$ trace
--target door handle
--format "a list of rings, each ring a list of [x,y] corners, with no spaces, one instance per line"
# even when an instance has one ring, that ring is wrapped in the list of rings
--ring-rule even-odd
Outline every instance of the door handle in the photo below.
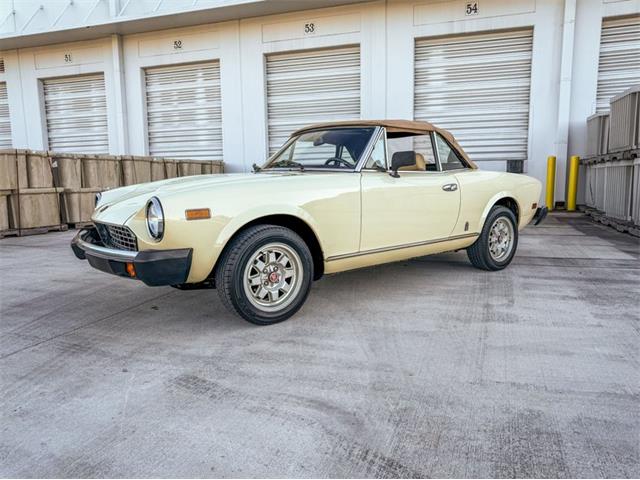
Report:
[[[451,192],[456,191],[458,187],[456,183],[451,183],[453,184],[446,184],[442,186],[442,188],[444,191]]]

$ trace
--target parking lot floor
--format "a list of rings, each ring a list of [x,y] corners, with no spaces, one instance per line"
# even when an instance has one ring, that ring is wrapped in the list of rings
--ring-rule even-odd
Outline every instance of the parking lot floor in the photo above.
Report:
[[[214,290],[181,291],[106,275],[75,259],[68,245],[74,231],[0,240],[0,477],[640,477],[640,245],[638,239],[594,223],[579,214],[555,214],[542,225],[523,230],[517,256],[506,270],[490,273],[471,268],[464,252],[450,253],[325,277],[314,285],[305,307],[291,320],[269,327],[256,327],[225,311]]]

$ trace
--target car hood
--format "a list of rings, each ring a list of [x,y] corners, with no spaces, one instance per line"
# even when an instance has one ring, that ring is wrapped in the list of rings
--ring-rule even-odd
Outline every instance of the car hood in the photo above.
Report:
[[[274,177],[299,176],[300,172],[283,171],[257,174],[253,173],[199,175],[193,176],[176,178],[118,188],[103,192],[102,197],[92,217],[93,221],[102,221],[108,223],[123,224],[132,216],[144,207],[152,196],[158,196],[161,200],[183,193],[192,193],[202,190],[209,190],[226,185],[250,184],[260,182],[272,181]]]

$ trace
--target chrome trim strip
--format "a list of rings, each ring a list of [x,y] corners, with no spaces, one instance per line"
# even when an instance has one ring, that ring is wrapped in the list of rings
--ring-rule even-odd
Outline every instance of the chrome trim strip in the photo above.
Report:
[[[90,243],[82,239],[81,234],[85,231],[80,231],[73,240],[76,245],[84,251],[94,256],[105,259],[127,262],[132,262],[139,252],[135,251],[118,250],[104,247]]]
[[[384,134],[384,127],[377,126],[372,135],[359,160],[354,169],[354,171],[360,173],[366,164],[369,159],[371,154],[374,149],[377,142],[381,135]]]
[[[396,246],[386,247],[347,254],[338,255],[326,258],[327,262],[362,256],[393,251],[439,243],[467,238],[476,237],[480,235],[479,233],[470,233],[446,238],[406,244]]]
[[[353,169],[342,168],[326,167],[328,168],[320,167],[304,167],[304,171],[294,167],[270,167],[255,173],[267,173],[265,174],[274,173],[296,173],[319,172],[330,172],[353,173],[358,173]]]
[[[434,154],[434,158],[436,162],[437,171],[439,172],[443,172],[442,165],[439,152],[437,148],[437,145],[434,131],[431,131],[429,135],[430,137],[430,142],[433,154]]]

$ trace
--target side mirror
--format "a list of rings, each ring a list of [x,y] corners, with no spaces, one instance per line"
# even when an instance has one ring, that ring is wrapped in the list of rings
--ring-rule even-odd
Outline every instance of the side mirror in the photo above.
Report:
[[[407,166],[412,166],[416,165],[416,156],[415,151],[401,151],[399,152],[395,152],[392,157],[391,168],[392,171],[390,175],[395,178],[399,178],[398,172],[399,168]]]

